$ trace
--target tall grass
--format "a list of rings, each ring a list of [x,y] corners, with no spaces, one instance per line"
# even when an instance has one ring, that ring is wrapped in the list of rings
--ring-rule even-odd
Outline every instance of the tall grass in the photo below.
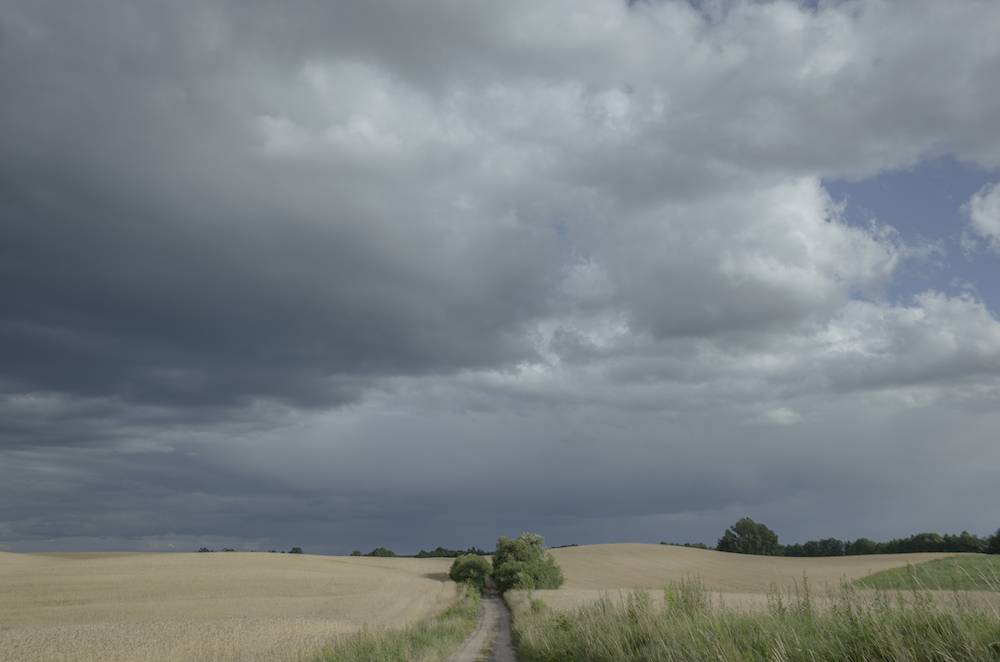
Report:
[[[441,614],[402,629],[364,630],[342,638],[318,658],[316,662],[436,662],[446,660],[475,627],[479,609],[479,592],[473,587],[462,585],[460,599]]]
[[[686,580],[667,589],[663,607],[654,605],[648,593],[638,591],[618,601],[607,598],[565,614],[515,603],[514,638],[522,662],[719,661],[852,662],[954,662],[1000,660],[1000,616],[994,611],[972,609],[960,601],[945,607],[928,593],[919,591],[906,595],[879,591],[862,593],[849,586],[822,600],[814,598],[806,581],[790,594],[771,591],[765,611],[740,611],[714,604],[701,583]]]

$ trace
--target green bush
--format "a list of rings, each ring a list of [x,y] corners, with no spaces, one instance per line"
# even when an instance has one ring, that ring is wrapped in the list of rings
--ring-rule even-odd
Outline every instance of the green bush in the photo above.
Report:
[[[498,540],[496,552],[493,558],[493,578],[501,593],[511,589],[552,589],[560,587],[564,580],[562,573],[552,556],[545,551],[543,536],[530,533],[525,533],[514,539],[502,537]]]
[[[387,548],[383,547],[377,547],[367,554],[365,556],[374,557],[379,557],[388,558],[396,556],[395,552]]]
[[[491,569],[489,561],[482,557],[476,554],[466,554],[456,558],[452,565],[448,576],[454,581],[458,583],[468,583],[474,586],[481,592],[484,588],[486,579],[490,574]]]

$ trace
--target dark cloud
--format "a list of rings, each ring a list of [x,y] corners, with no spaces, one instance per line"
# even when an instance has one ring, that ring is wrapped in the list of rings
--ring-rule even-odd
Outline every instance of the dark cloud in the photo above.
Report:
[[[494,534],[530,528],[553,532],[556,542],[704,537],[746,511],[773,516],[789,535],[824,535],[814,522],[827,520],[839,535],[875,534],[880,520],[920,527],[912,508],[890,504],[912,498],[940,529],[987,491],[997,451],[984,446],[1000,386],[1000,321],[975,297],[948,295],[947,283],[902,303],[885,294],[927,257],[881,218],[865,227],[850,224],[820,183],[827,177],[870,177],[945,154],[990,169],[1000,164],[998,11],[979,2],[915,2],[906,12],[879,0],[840,3],[666,2],[459,3],[443,0],[411,6],[394,2],[120,3],[4,2],[0,8],[0,415],[0,546],[31,548],[236,544],[345,551],[362,546],[488,545]],[[963,453],[982,452],[978,467],[952,461],[935,443],[944,436]],[[990,207],[982,199],[969,219],[984,242]],[[926,501],[931,482],[957,506],[947,509]],[[953,528],[986,527],[985,514]],[[888,480],[879,463],[900,467]]]

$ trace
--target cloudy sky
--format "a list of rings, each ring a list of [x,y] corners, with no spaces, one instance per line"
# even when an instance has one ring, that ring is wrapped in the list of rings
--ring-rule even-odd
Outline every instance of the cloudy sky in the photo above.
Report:
[[[727,524],[746,514],[767,522],[788,542],[822,536],[882,538],[925,530],[991,532],[997,528],[1000,468],[1000,4],[993,0],[713,1],[654,0],[246,2],[0,0],[0,549],[194,549],[202,545],[340,553],[374,547],[491,546],[497,535],[538,530],[553,544],[618,541],[715,540]]]

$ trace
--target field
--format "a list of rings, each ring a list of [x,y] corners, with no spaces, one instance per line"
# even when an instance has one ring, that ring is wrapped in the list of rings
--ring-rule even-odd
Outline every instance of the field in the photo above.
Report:
[[[957,590],[964,591],[987,591],[1000,592],[1000,557],[975,554],[970,554],[935,560],[918,565],[910,565],[885,571],[858,581],[859,585],[870,588],[909,590],[916,588],[947,591]]]
[[[857,580],[876,573],[949,556],[937,553],[893,555],[851,556],[828,558],[798,558],[751,556],[666,545],[636,544],[609,544],[573,547],[551,550],[566,578],[564,586],[558,590],[536,591],[532,595],[555,609],[569,609],[598,600],[603,595],[625,595],[632,589],[651,589],[653,600],[662,599],[662,591],[668,584],[697,577],[715,599],[734,606],[766,606],[767,594],[773,587],[783,591],[793,590],[806,576],[814,591],[839,588],[841,583]]]
[[[0,554],[0,660],[7,662],[61,661],[260,660],[309,660],[339,635],[356,631],[364,624],[375,628],[407,625],[440,612],[455,600],[455,586],[447,578],[449,559],[385,559],[254,553],[170,554]]]
[[[996,560],[977,555],[922,554],[820,558],[782,558],[746,556],[670,546],[640,545],[602,545],[552,550],[568,579],[562,589],[542,591],[512,591],[507,600],[514,613],[514,628],[521,662],[673,662],[707,660],[718,662],[784,661],[819,662],[903,660],[914,662],[975,662],[1000,658],[1000,593],[981,590],[957,592],[927,588],[989,588],[989,582],[973,579],[973,571],[996,570]],[[912,579],[922,576],[937,583],[928,585]]]

